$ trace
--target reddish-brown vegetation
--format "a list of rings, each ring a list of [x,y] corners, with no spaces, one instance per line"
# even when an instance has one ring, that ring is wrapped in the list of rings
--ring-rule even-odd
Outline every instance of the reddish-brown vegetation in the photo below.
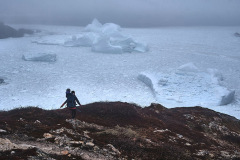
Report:
[[[0,160],[9,157],[12,159],[26,159],[30,157],[39,157],[44,159],[43,152],[47,158],[62,159],[88,159],[87,156],[73,152],[72,150],[78,150],[78,151],[96,158],[97,155],[103,159],[110,157],[113,159],[169,159],[185,159],[240,159],[240,121],[233,117],[200,107],[180,108],[167,109],[159,104],[153,104],[148,107],[142,108],[134,104],[118,102],[100,102],[86,105],[79,108],[81,112],[77,112],[76,121],[65,120],[70,118],[71,115],[69,109],[45,110],[35,107],[29,107],[0,112],[0,129],[7,132],[0,132],[0,138],[8,139],[15,144],[19,144],[25,142],[32,145],[37,144],[34,148],[27,149],[5,150],[0,151]],[[62,155],[56,151],[46,153],[36,146],[47,145],[57,145],[60,150],[67,150],[68,155]],[[59,139],[59,138],[66,137],[74,142],[58,144]],[[50,138],[43,138],[44,133],[50,133],[54,136]],[[110,149],[105,149],[109,146],[115,146]],[[61,132],[57,131],[62,128]]]

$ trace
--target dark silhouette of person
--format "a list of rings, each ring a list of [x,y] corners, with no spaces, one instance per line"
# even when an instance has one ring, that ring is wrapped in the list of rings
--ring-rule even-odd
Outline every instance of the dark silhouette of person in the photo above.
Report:
[[[62,108],[66,103],[67,105],[67,109],[68,107],[71,111],[72,115],[72,119],[75,119],[76,113],[76,104],[79,104],[81,107],[81,105],[78,99],[75,94],[75,91],[70,92],[72,91],[69,89],[67,89],[66,92],[66,99],[67,97],[66,101],[62,104],[60,108]]]

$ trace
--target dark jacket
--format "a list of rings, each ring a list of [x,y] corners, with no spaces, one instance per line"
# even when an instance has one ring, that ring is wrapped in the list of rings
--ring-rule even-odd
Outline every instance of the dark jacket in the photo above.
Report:
[[[66,94],[67,100],[63,103],[66,104],[67,102],[67,107],[70,108],[76,108],[76,102],[80,105],[81,105],[77,97],[74,95],[70,93],[68,93]]]

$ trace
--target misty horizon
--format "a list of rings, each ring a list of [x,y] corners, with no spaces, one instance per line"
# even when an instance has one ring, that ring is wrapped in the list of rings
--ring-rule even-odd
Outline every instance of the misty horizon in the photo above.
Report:
[[[236,0],[184,0],[180,1],[176,0],[133,0],[129,1],[125,0],[120,1],[104,0],[100,1],[92,0],[71,0],[67,1],[61,0],[53,0],[49,1],[45,0],[40,1],[34,0],[23,0],[19,1],[15,0],[0,0],[0,21],[6,23],[29,24],[41,24],[64,25],[73,25],[84,26],[90,23],[95,18],[104,23],[110,22],[118,24],[124,27],[147,27],[170,26],[197,26],[201,25],[226,26],[240,25],[239,16],[240,18],[240,1]]]

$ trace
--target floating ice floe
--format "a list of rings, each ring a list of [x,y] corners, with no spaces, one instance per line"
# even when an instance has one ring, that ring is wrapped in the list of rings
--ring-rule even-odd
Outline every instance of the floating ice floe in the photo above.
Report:
[[[112,23],[101,24],[97,19],[94,19],[92,23],[87,25],[84,29],[84,32],[80,34],[71,36],[63,35],[51,35],[42,37],[32,42],[39,44],[52,45],[60,45],[68,47],[91,47],[92,52],[111,53],[122,53],[129,52],[127,53],[136,52],[147,52],[148,50],[148,45],[144,43],[140,43],[136,41],[132,38],[121,33],[121,28],[119,25]]]
[[[84,31],[89,32],[101,32],[102,28],[103,25],[96,19],[94,19],[91,24],[88,24],[84,29]]]
[[[56,54],[51,54],[41,53],[37,53],[39,54],[35,54],[23,55],[22,58],[23,60],[28,61],[32,61],[47,62],[55,62],[57,58],[56,59]]]
[[[185,107],[190,106],[213,106],[226,105],[230,103],[234,100],[235,91],[231,91],[224,87],[220,85],[220,82],[223,81],[222,75],[216,70],[210,69],[206,72],[200,72],[198,68],[192,63],[189,63],[179,67],[176,71],[169,73],[150,73],[146,72],[142,73],[138,76],[138,79],[145,83],[145,84],[151,88],[158,102],[168,107],[172,107],[183,106]]]

